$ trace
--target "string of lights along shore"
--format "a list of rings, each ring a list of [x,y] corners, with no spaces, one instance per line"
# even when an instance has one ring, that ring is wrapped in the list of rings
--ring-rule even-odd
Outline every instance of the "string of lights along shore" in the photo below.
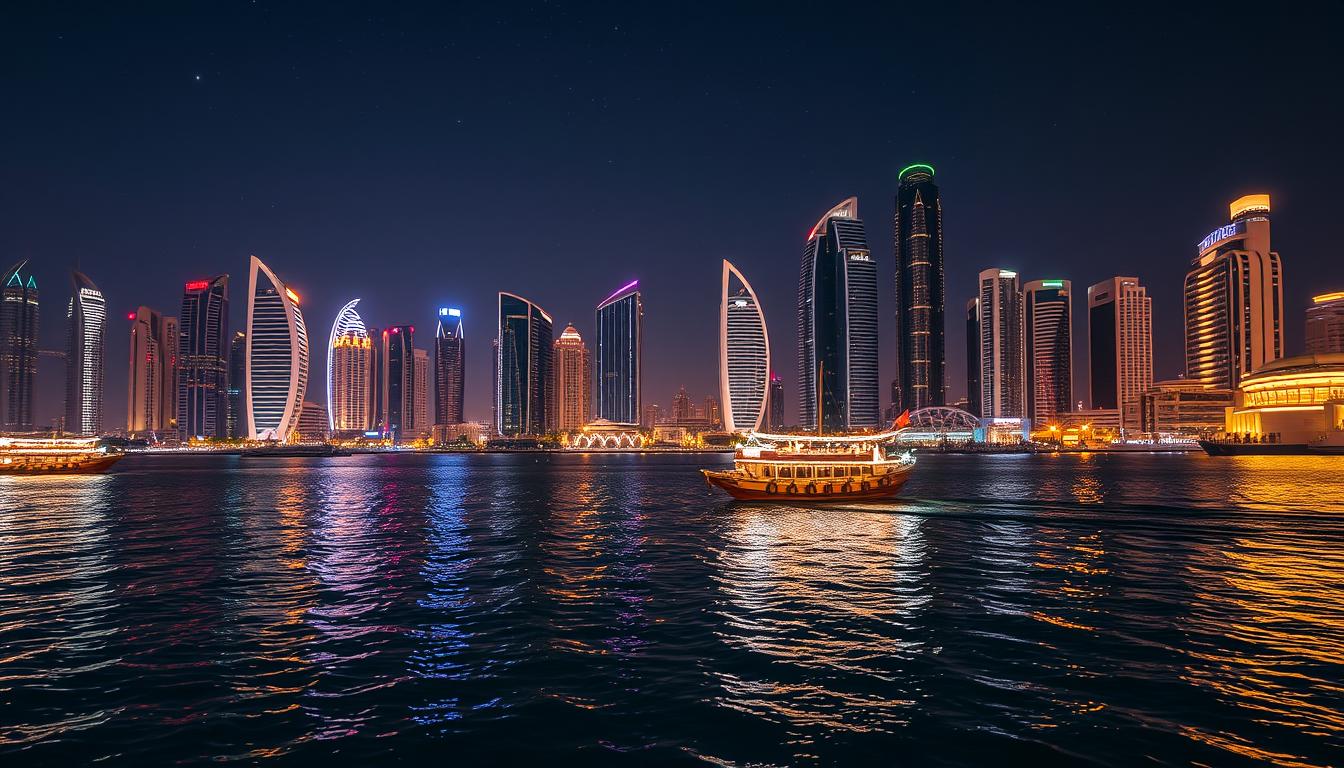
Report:
[[[6,433],[66,432],[172,444],[225,440],[274,441],[370,440],[388,444],[564,440],[587,447],[627,446],[783,429],[832,433],[882,429],[905,413],[971,423],[985,442],[1029,439],[1035,429],[1211,434],[1248,415],[1233,408],[1242,382],[1285,358],[1292,336],[1283,297],[1284,263],[1271,244],[1269,195],[1249,194],[1230,202],[1228,219],[1195,246],[1183,286],[1185,367],[1175,379],[1153,380],[1153,304],[1140,276],[1114,275],[1085,289],[1087,391],[1074,385],[1074,283],[1064,275],[1021,276],[1011,264],[982,266],[975,286],[965,286],[966,397],[948,403],[944,222],[934,166],[916,162],[897,172],[892,213],[895,321],[890,344],[881,344],[877,265],[856,197],[841,200],[821,214],[804,239],[796,303],[796,423],[785,424],[786,381],[774,365],[768,317],[783,317],[764,305],[741,262],[719,260],[718,388],[698,405],[683,387],[667,408],[645,401],[643,382],[645,303],[639,280],[624,281],[594,303],[593,327],[556,326],[540,300],[500,290],[490,343],[493,390],[489,420],[465,413],[467,317],[455,306],[426,309],[433,346],[417,347],[416,312],[367,325],[355,296],[345,301],[329,326],[322,383],[310,384],[311,341],[300,294],[256,255],[248,263],[246,327],[230,332],[230,275],[185,278],[177,317],[144,305],[126,313],[130,337],[124,429],[106,418],[103,391],[109,303],[90,275],[72,269],[65,311],[66,349],[39,350],[40,294],[34,259],[21,259],[0,277],[0,430]],[[1344,291],[1317,295],[1303,317],[1304,358],[1289,365],[1340,373],[1344,351]],[[40,357],[64,358],[65,413],[50,426],[33,418]],[[892,350],[897,367],[885,408],[879,393],[879,354]],[[712,265],[705,265],[705,289],[712,290]]]

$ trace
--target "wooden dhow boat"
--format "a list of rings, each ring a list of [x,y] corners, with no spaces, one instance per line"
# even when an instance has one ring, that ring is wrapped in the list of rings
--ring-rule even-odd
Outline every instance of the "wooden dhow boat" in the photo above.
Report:
[[[124,457],[123,453],[111,451],[96,438],[22,437],[0,437],[0,475],[11,474],[82,474],[103,472]]]
[[[813,502],[881,500],[895,495],[906,481],[916,463],[911,451],[894,452],[891,445],[899,430],[879,434],[839,436],[782,435],[749,433],[734,455],[735,468],[731,471],[701,470],[708,483],[727,492],[736,499],[750,501],[800,501]]]

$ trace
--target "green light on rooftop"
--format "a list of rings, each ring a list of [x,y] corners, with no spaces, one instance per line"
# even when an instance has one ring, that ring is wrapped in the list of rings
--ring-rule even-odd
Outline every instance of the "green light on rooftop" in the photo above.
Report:
[[[1063,288],[1064,284],[1064,280],[1042,280],[1042,286],[1048,288]]]
[[[930,165],[917,163],[907,166],[900,171],[898,175],[898,181],[903,178],[909,173],[918,170],[925,170],[930,176],[934,175],[934,168]]]

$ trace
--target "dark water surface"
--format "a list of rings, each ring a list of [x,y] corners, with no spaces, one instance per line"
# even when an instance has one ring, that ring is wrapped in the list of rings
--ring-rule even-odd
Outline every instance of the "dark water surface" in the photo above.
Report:
[[[383,455],[313,460],[132,456],[108,476],[0,479],[0,766],[223,762],[301,764],[553,762],[593,764],[704,763],[719,765],[863,764],[1344,765],[1344,458],[1180,456],[925,456],[900,499],[883,505],[814,508],[733,504],[705,487],[695,469],[730,461],[724,456]]]

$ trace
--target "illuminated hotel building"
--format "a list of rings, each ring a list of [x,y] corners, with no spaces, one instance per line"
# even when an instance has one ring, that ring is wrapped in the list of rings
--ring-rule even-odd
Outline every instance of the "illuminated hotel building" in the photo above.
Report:
[[[900,171],[894,220],[896,269],[896,309],[897,377],[891,386],[895,413],[945,404],[945,295],[941,207],[939,191],[933,180],[934,170],[930,165],[914,164]]]
[[[415,422],[415,395],[416,389],[414,335],[414,326],[400,325],[384,329],[382,333],[381,364],[381,385],[383,421],[380,426],[383,433],[395,440],[413,439],[418,428]]]
[[[1151,301],[1136,277],[1116,277],[1088,287],[1088,310],[1090,405],[1093,410],[1116,410],[1122,427],[1131,430],[1142,429],[1140,396],[1153,386]]]
[[[1306,350],[1307,354],[1330,353],[1344,353],[1344,292],[1334,292],[1314,297],[1312,306],[1307,309],[1305,330]]]
[[[1041,425],[1072,409],[1071,298],[1071,282],[1066,280],[1035,280],[1024,286],[1024,301],[1027,390],[1027,416],[1035,425]]]
[[[227,414],[228,422],[227,437],[237,439],[247,437],[245,389],[246,375],[246,334],[241,331],[234,331],[229,347],[228,408]]]
[[[823,215],[809,232],[802,257],[798,296],[798,373],[800,392],[800,421],[805,428],[836,432],[878,427],[879,419],[877,288],[876,270],[866,239],[864,226],[858,215],[857,198],[850,197]]]
[[[1223,430],[1225,422],[1225,412],[1233,403],[1232,391],[1214,389],[1195,381],[1177,379],[1157,382],[1140,396],[1141,426],[1143,432],[1184,435],[1206,436]]]
[[[65,413],[65,430],[76,435],[100,435],[103,429],[102,417],[105,362],[106,301],[96,285],[83,273],[76,271],[72,273],[73,293],[67,308],[67,371]]]
[[[617,423],[638,423],[641,403],[642,338],[642,302],[638,281],[634,280],[618,289],[596,307],[596,380],[598,417]]]
[[[331,433],[368,431],[374,427],[371,414],[373,367],[373,343],[361,318],[355,308],[360,300],[355,298],[342,307],[333,323],[329,339],[327,371],[327,405],[328,427]]]
[[[461,310],[455,308],[439,308],[438,313],[438,322],[436,331],[434,360],[436,389],[435,423],[440,425],[459,424],[464,422],[465,343]]]
[[[177,407],[177,388],[176,369],[178,338],[178,320],[174,317],[164,317],[161,313],[142,305],[128,319],[132,321],[130,335],[127,398],[127,434],[132,437],[154,435],[171,430],[176,431]]]
[[[592,380],[590,354],[581,336],[573,325],[568,325],[554,343],[553,355],[556,376],[555,387],[556,409],[556,432],[576,432],[591,420]]]
[[[978,320],[977,337],[979,352],[979,415],[985,419],[1021,419],[1026,417],[1026,388],[1022,293],[1016,272],[991,267],[979,274]]]
[[[245,362],[245,391],[247,436],[251,439],[286,441],[297,427],[309,375],[309,345],[298,295],[284,284],[259,258],[252,256],[250,260]]]
[[[1274,443],[1322,449],[1332,453],[1344,453],[1344,353],[1318,353],[1275,360],[1243,377],[1236,393],[1233,407],[1227,409],[1224,430],[1227,435],[1256,440],[1268,439]]]
[[[429,389],[430,361],[428,351],[416,347],[413,351],[413,373],[414,377],[412,418],[410,428],[407,433],[407,438],[419,438],[430,433],[432,426],[429,419]]]
[[[501,292],[498,297],[498,316],[495,389],[496,428],[499,435],[507,438],[544,435],[555,427],[554,413],[553,328],[551,318],[540,307],[517,295]]]
[[[180,335],[177,342],[177,425],[181,438],[215,438],[228,436],[228,362],[226,345],[229,323],[228,275],[220,275],[208,280],[196,280],[185,283],[180,312]]]
[[[719,381],[723,415],[723,429],[729,432],[759,431],[764,426],[769,395],[771,362],[767,326],[758,297],[741,272],[725,259],[722,265],[721,296],[719,326]]]
[[[1235,389],[1242,376],[1284,355],[1283,327],[1282,268],[1279,254],[1270,249],[1270,198],[1266,194],[1243,196],[1230,204],[1231,222],[1213,231],[1199,245],[1193,268],[1186,276],[1184,289],[1186,377],[1220,389]]]
[[[967,411],[979,417],[981,410],[981,392],[980,381],[981,373],[980,358],[981,354],[980,343],[980,319],[979,314],[980,302],[979,298],[973,298],[966,303],[966,359],[967,381]]]
[[[26,270],[27,260],[18,263],[0,277],[0,432],[31,432],[34,427],[32,410],[38,351],[39,294],[33,273]]]

